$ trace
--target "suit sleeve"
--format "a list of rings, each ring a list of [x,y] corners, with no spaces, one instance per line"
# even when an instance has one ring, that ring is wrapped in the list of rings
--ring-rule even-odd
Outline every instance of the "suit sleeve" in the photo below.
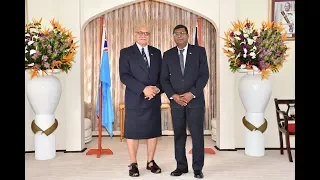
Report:
[[[162,87],[168,98],[172,97],[175,93],[175,92],[171,84],[170,79],[170,73],[168,65],[168,57],[167,53],[164,53],[162,63],[161,73],[160,78],[160,82]]]
[[[120,52],[119,65],[119,69],[120,79],[123,84],[128,88],[137,94],[140,95],[143,91],[145,87],[146,86],[139,81],[134,78],[131,72],[129,62],[128,56],[125,54],[123,48]]]
[[[197,80],[195,84],[196,85],[191,88],[190,92],[196,97],[200,94],[199,93],[203,92],[203,90],[206,85],[209,78],[209,71],[208,67],[206,51],[205,48],[201,47],[200,50],[200,64],[199,75]]]
[[[158,56],[159,63],[160,71],[158,79],[156,86],[158,87],[160,91],[159,94],[163,93],[163,91],[160,81],[161,72],[162,64],[162,59],[161,52],[159,49],[158,53],[159,51]]]

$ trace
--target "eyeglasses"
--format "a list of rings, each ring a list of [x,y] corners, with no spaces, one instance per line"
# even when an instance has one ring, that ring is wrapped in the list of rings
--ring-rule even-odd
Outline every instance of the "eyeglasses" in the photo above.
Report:
[[[146,32],[138,31],[139,32],[135,32],[140,36],[145,35],[145,36],[149,36],[150,34],[150,32]]]
[[[181,31],[183,32],[176,32],[172,33],[174,34],[174,36],[184,35],[188,33],[185,31]]]

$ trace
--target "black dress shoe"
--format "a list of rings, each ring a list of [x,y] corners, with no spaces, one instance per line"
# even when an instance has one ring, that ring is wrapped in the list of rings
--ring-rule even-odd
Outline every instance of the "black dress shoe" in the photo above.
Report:
[[[151,171],[153,173],[157,173],[155,174],[161,173],[161,168],[156,164],[154,160],[153,160],[149,162],[147,162],[147,164],[146,169]]]
[[[203,178],[204,176],[201,170],[195,170],[194,173],[194,177],[197,178]]]
[[[180,176],[184,173],[188,173],[188,169],[184,170],[179,169],[177,168],[176,170],[172,171],[170,175],[173,176]]]
[[[138,177],[139,175],[139,171],[137,165],[138,167],[137,163],[133,163],[128,166],[130,168],[129,171],[129,176],[134,177]]]

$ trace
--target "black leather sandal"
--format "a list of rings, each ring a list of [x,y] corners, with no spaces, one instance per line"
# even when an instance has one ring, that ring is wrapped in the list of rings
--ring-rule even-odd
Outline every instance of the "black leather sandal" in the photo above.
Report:
[[[157,173],[155,174],[161,173],[161,168],[156,164],[154,160],[153,160],[149,162],[147,162],[147,166],[146,169],[151,171],[153,173]],[[150,167],[149,165],[152,163],[152,164]]]
[[[128,166],[130,168],[129,171],[129,176],[134,177],[138,177],[140,175],[139,172],[137,163],[133,163]]]

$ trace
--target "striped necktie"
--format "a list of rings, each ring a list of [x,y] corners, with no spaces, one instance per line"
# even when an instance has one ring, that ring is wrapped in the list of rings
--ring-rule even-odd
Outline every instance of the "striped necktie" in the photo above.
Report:
[[[149,68],[149,65],[147,57],[144,51],[144,48],[142,48],[142,52],[141,53],[142,55],[147,68]]]

